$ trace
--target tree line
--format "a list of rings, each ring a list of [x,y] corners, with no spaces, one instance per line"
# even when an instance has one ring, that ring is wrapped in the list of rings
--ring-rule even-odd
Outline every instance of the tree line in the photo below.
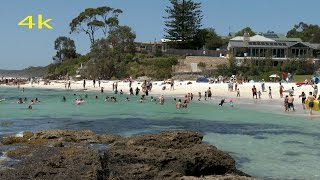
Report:
[[[95,78],[120,78],[128,76],[132,76],[145,75],[160,78],[170,77],[171,73],[171,66],[177,64],[177,57],[171,57],[166,55],[162,57],[156,57],[163,55],[160,53],[144,56],[136,53],[134,44],[136,36],[133,30],[128,26],[124,25],[120,25],[119,17],[123,12],[123,10],[107,6],[93,8],[87,8],[69,22],[70,34],[83,34],[88,37],[91,47],[90,52],[85,55],[81,55],[76,52],[76,47],[75,43],[71,38],[63,36],[57,38],[54,43],[54,49],[57,51],[53,59],[55,63],[49,65],[49,74],[55,76],[75,75],[76,68],[82,64],[86,66],[87,70],[84,76]],[[170,0],[170,5],[165,8],[166,15],[163,19],[165,23],[164,30],[165,34],[164,38],[169,39],[168,45],[173,48],[182,49],[206,49],[213,50],[227,46],[229,39],[218,35],[213,27],[203,27],[202,21],[203,17],[201,7],[201,3],[190,0]],[[287,37],[295,37],[313,43],[320,43],[320,28],[318,25],[308,24],[301,22],[287,32]],[[242,36],[246,31],[252,36],[256,33],[249,27],[245,27],[235,34]],[[162,64],[157,61],[166,61]],[[166,71],[164,75],[160,70]],[[155,71],[160,73],[154,73]],[[148,70],[153,69],[153,71]]]

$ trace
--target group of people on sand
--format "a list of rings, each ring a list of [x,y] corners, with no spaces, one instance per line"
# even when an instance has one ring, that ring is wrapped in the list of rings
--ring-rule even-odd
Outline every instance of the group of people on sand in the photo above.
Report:
[[[262,93],[259,89],[259,92],[254,84],[251,90],[252,92],[252,96],[254,100],[254,98],[257,99],[261,99],[262,95]],[[268,91],[268,95],[271,100],[272,98],[272,91],[271,86],[269,86]],[[237,93],[237,97],[241,97],[240,96],[240,91],[238,88]],[[238,95],[239,93],[239,96]]]

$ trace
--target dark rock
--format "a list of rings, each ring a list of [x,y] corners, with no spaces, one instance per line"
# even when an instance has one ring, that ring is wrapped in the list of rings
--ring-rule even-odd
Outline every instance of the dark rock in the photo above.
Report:
[[[35,134],[34,139],[38,139],[57,140],[69,142],[74,142],[78,143],[82,142],[87,143],[97,143],[98,141],[98,137],[93,131],[87,130],[77,130],[79,131],[71,130],[47,130],[45,131],[41,131]]]
[[[195,132],[166,132],[155,135],[144,135],[125,138],[115,135],[97,135],[91,131],[50,130],[38,132],[22,147],[13,151],[12,154],[21,161],[17,164],[13,165],[10,169],[0,171],[0,179],[86,179],[102,179],[168,179],[193,178],[209,175],[216,177],[223,177],[227,174],[232,174],[234,177],[247,176],[246,174],[236,169],[234,160],[227,154],[210,145],[202,144],[202,135]],[[94,148],[91,142],[98,142],[102,144],[109,144],[104,152],[100,155],[101,148]]]
[[[119,135],[105,134],[102,135],[99,135],[98,138],[99,143],[104,144],[110,144],[120,140],[125,139]]]
[[[156,135],[148,135],[132,137],[115,143],[105,154],[103,160],[108,165],[109,177],[120,177],[124,179],[168,179],[186,176],[217,175],[223,175],[227,173],[231,173],[245,175],[245,174],[237,170],[235,166],[235,162],[230,155],[219,150],[213,146],[202,144],[201,145],[202,137],[199,133],[193,132],[167,132]]]
[[[42,146],[35,149],[32,156],[28,156],[12,169],[0,172],[0,180],[9,179],[53,179],[98,179],[98,172],[101,171],[100,158],[97,153],[89,149],[83,148],[77,148],[71,149],[51,147],[46,147]]]

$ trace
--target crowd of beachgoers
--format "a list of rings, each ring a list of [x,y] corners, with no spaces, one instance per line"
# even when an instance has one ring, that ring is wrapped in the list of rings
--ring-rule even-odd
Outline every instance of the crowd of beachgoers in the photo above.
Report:
[[[224,103],[228,103],[232,107],[241,99],[266,100],[276,101],[282,104],[285,112],[294,111],[298,108],[294,105],[296,104],[295,99],[301,98],[301,107],[304,109],[309,109],[310,114],[314,113],[310,107],[318,106],[317,100],[320,100],[320,94],[318,97],[318,86],[314,83],[298,84],[286,82],[265,82],[263,79],[259,82],[248,82],[246,83],[235,81],[224,82],[219,79],[210,83],[198,83],[194,81],[177,81],[172,80],[164,81],[152,81],[148,80],[140,81],[134,81],[130,79],[123,81],[88,80],[87,79],[76,81],[67,80],[45,81],[30,81],[27,83],[20,84],[19,81],[12,81],[17,83],[12,84],[23,91],[27,88],[43,88],[73,90],[84,90],[100,91],[100,93],[108,92],[113,94],[113,96],[106,96],[105,101],[117,102],[117,96],[126,96],[124,101],[130,101],[130,96],[138,96],[139,102],[142,103],[149,100],[163,105],[165,97],[171,97],[176,103],[176,108],[187,108],[189,103],[195,99],[198,101],[205,101],[214,99],[218,100],[218,104],[222,107]],[[82,105],[85,101],[83,97],[79,97],[74,100],[76,105]],[[28,108],[32,109],[32,104],[38,102],[35,96]],[[19,103],[24,103],[24,97],[18,100]],[[3,101],[6,97],[0,97]],[[61,98],[65,100],[65,96]]]

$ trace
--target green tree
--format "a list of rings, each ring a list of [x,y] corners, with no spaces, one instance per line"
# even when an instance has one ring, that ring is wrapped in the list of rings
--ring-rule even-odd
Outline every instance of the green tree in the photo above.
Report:
[[[245,32],[249,33],[250,36],[254,36],[255,34],[255,33],[250,27],[246,27],[236,33],[235,36],[243,36]]]
[[[118,15],[122,13],[123,12],[119,9],[115,9],[110,7],[104,6],[105,7],[91,8],[87,8],[71,21],[69,25],[71,30],[70,33],[81,33],[83,32],[88,35],[92,46],[94,44],[96,39],[95,34],[96,36],[96,31],[100,29],[103,33],[106,38],[108,31],[109,27],[111,30],[114,26],[118,26],[119,21],[118,20]]]
[[[320,43],[320,28],[318,25],[308,24],[307,24],[303,22],[298,23],[300,24],[294,25],[293,29],[292,29],[287,32],[287,37],[290,38],[300,38],[304,41],[307,42],[316,43]]]
[[[164,29],[167,34],[165,37],[171,40],[176,41],[181,41],[183,42],[193,40],[193,39],[196,34],[196,33],[201,26],[202,17],[204,17],[200,14],[203,12],[199,9],[201,8],[201,3],[196,3],[191,0],[170,0],[171,6],[170,8],[168,5],[165,11],[168,15],[167,17],[164,17],[165,21],[165,29]]]
[[[130,27],[126,26],[119,26],[119,27],[110,32],[107,39],[101,39],[96,41],[92,46],[90,54],[91,60],[88,64],[88,70],[89,74],[93,74],[96,76],[107,78],[115,77],[120,78],[126,76],[126,70],[128,62],[132,59],[133,56],[131,56],[134,52],[135,48],[134,47],[134,42],[136,35],[132,31]]]
[[[61,36],[57,38],[54,43],[54,49],[57,51],[56,54],[53,59],[59,62],[61,62],[66,59],[76,58],[77,56],[76,52],[76,48],[75,44],[73,40],[67,37]]]
[[[217,35],[214,29],[212,28],[207,28],[203,29],[200,29],[197,33],[194,39],[194,43],[197,49],[204,47],[207,49],[211,50],[215,50],[215,49],[220,47],[223,45],[223,41],[221,37]]]

